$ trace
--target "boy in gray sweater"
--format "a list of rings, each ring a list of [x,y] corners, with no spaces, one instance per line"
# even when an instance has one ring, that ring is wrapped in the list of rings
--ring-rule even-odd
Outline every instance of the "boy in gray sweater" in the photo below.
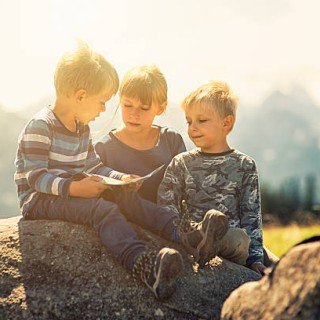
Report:
[[[237,99],[232,93],[226,83],[214,81],[201,86],[186,97],[182,104],[188,125],[188,134],[190,138],[198,148],[178,155],[173,159],[168,167],[158,192],[158,203],[166,206],[175,211],[186,220],[201,221],[206,212],[212,210],[221,212],[228,218],[229,228],[221,240],[216,241],[216,254],[239,264],[247,266],[259,273],[264,273],[265,268],[262,235],[262,224],[259,186],[257,169],[254,159],[236,150],[230,148],[226,138],[234,126],[236,114]]]

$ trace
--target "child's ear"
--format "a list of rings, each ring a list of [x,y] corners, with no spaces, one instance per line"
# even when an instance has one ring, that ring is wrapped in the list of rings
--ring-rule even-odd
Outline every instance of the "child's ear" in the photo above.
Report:
[[[231,131],[234,125],[235,120],[234,116],[230,115],[229,115],[225,117],[223,123],[224,128],[229,132]]]
[[[86,96],[86,90],[82,89],[80,89],[75,92],[75,97],[77,101],[77,102],[81,102]]]
[[[165,103],[160,104],[158,110],[157,115],[161,115],[164,111],[165,110],[167,105],[167,101],[163,102]]]

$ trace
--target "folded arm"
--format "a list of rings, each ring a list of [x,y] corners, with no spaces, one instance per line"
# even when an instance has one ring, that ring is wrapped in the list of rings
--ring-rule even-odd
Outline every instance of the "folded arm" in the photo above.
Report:
[[[181,171],[179,167],[178,161],[174,158],[170,163],[167,168],[162,181],[159,187],[158,192],[158,196],[157,201],[159,205],[165,206],[169,208],[173,211],[180,215],[181,205],[181,201],[183,198],[183,191],[182,187],[184,183],[180,175]]]
[[[263,251],[262,228],[261,206],[260,199],[260,193],[259,186],[258,175],[255,164],[254,164],[252,169],[251,169],[245,173],[242,182],[242,187],[240,209],[240,218],[241,228],[244,228],[251,239],[249,250],[249,256],[247,260],[247,263],[249,266],[254,263],[263,263]]]

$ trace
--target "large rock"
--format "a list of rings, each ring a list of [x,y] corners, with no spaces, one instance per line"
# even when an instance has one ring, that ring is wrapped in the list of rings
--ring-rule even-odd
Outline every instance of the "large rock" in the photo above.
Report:
[[[301,244],[292,249],[282,258],[269,275],[263,277],[260,281],[247,283],[236,289],[224,303],[221,318],[224,320],[267,320],[271,319],[320,320],[320,241],[316,241],[309,243]]]
[[[169,300],[161,303],[154,298],[152,293],[141,284],[134,281],[131,275],[118,264],[101,244],[95,233],[87,227],[56,221],[26,221],[15,219],[8,219],[6,224],[0,219],[0,319],[138,319],[153,319],[157,318],[174,319],[219,319],[222,304],[230,292],[245,282],[259,279],[258,275],[250,270],[227,261],[223,261],[218,258],[213,259],[202,271],[192,267],[182,247],[173,246],[182,251],[185,261],[185,270],[179,282],[179,288]],[[158,237],[135,226],[138,233],[150,246],[158,248],[166,245],[174,245]]]

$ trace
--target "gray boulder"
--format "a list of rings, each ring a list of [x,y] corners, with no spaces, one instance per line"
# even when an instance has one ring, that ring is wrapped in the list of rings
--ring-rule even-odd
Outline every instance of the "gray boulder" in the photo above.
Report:
[[[269,275],[264,276],[260,281],[246,283],[231,293],[230,297],[226,300],[223,306],[221,318],[224,320],[248,320],[252,319],[267,320],[271,319],[278,320],[290,319],[297,320],[320,320],[320,241],[316,241],[299,245],[293,248],[282,258]]]
[[[190,264],[183,248],[135,226],[140,238],[144,239],[151,247],[171,246],[181,251],[184,257],[185,269],[179,281],[179,288],[170,299],[164,302],[157,301],[151,292],[139,282],[135,282],[130,274],[118,264],[101,244],[95,233],[87,227],[59,221],[26,221],[15,219],[0,220],[0,319],[114,319],[219,319],[222,305],[227,296],[236,288],[245,282],[260,279],[257,274],[246,268],[218,258],[213,259],[206,267],[200,270]]]

